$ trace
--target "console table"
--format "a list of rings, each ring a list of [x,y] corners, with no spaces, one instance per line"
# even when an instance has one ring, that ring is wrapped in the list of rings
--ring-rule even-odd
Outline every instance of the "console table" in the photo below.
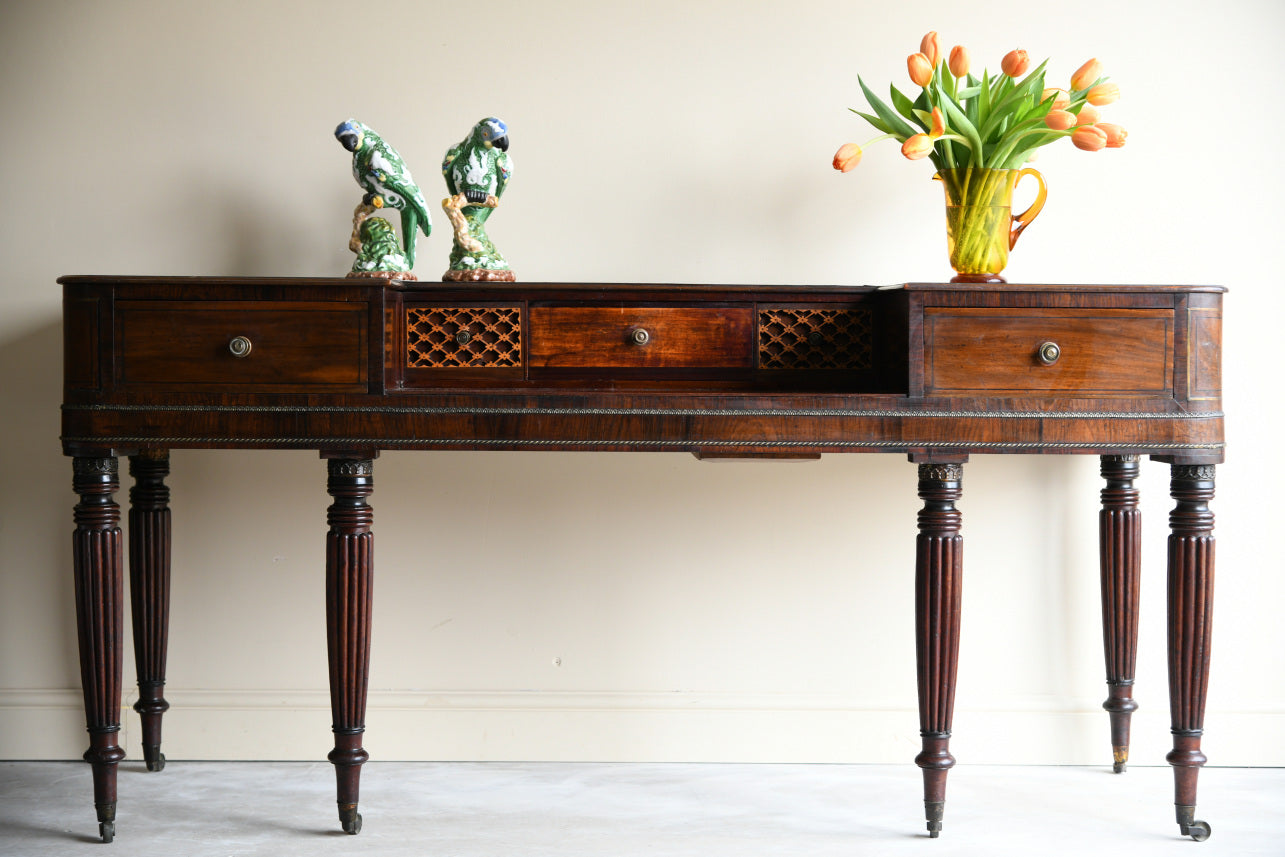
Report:
[[[1194,815],[1209,662],[1214,546],[1210,501],[1224,445],[1220,374],[1222,287],[912,284],[896,287],[552,284],[450,285],[382,279],[63,276],[65,364],[62,446],[74,465],[74,567],[78,634],[96,809],[103,840],[115,837],[122,667],[124,542],[120,526],[118,456],[129,457],[128,565],[146,768],[160,771],[170,568],[169,449],[316,449],[327,462],[327,629],[339,819],[345,832],[359,831],[358,797],[369,661],[373,464],[381,449],[671,451],[707,457],[816,457],[825,452],[905,453],[918,467],[919,512],[915,577],[917,657],[925,815],[931,837],[942,829],[959,637],[962,560],[960,500],[963,468],[971,453],[1088,454],[1101,456],[1101,583],[1109,715],[1116,772],[1127,762],[1137,630],[1140,525],[1135,480],[1143,454],[1172,466],[1167,621],[1176,813],[1181,833],[1204,840],[1210,827]]]

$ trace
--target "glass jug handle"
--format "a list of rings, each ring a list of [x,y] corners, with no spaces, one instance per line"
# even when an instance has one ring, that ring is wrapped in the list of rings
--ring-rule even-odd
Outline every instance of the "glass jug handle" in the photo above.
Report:
[[[1033,168],[1024,168],[1019,172],[1015,185],[1028,175],[1034,176],[1039,184],[1039,189],[1035,200],[1029,208],[1020,214],[1012,216],[1013,227],[1010,233],[1009,242],[1009,250],[1013,249],[1021,233],[1036,217],[1041,211],[1047,198],[1047,187],[1041,174]]]

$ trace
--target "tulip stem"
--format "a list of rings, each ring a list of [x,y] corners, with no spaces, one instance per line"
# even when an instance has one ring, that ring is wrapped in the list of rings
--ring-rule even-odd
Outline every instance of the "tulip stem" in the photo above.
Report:
[[[1006,266],[1010,240],[1010,199],[1013,171],[984,168],[961,168],[940,174],[947,195],[947,226],[951,244],[951,264],[957,272],[967,274],[998,274]]]

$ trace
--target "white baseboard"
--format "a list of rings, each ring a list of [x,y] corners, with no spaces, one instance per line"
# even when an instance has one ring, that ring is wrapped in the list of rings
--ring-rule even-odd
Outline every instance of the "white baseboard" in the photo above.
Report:
[[[516,761],[909,763],[918,751],[917,710],[905,705],[872,706],[869,701],[835,695],[762,694],[372,691],[369,696],[365,745],[373,760]],[[202,690],[170,688],[165,695],[173,705],[164,722],[164,749],[169,759],[231,759],[320,760],[331,749],[329,699],[326,690]],[[1050,700],[997,710],[957,708],[951,750],[961,764],[1110,764],[1107,713],[1089,707],[1074,710]],[[72,690],[0,690],[0,759],[74,759],[87,747],[80,692]],[[1203,748],[1213,764],[1231,766],[1285,766],[1285,746],[1260,738],[1285,732],[1285,711],[1209,711]],[[1133,717],[1132,765],[1162,765],[1170,745],[1167,704],[1142,707]],[[122,741],[131,759],[140,759],[138,718],[130,708],[131,694],[122,709]]]

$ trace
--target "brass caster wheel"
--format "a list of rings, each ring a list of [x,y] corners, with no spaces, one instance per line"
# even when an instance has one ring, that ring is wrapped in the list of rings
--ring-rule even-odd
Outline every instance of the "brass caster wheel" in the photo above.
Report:
[[[1176,810],[1176,818],[1182,835],[1191,836],[1194,841],[1201,842],[1207,840],[1211,834],[1211,829],[1209,823],[1194,819],[1195,806],[1177,805]]]
[[[1183,835],[1189,835],[1195,842],[1202,842],[1210,838],[1211,834],[1211,830],[1210,826],[1207,822],[1196,820],[1182,827],[1181,831]]]
[[[1117,762],[1113,764],[1113,772],[1116,774],[1121,774],[1126,772],[1127,768],[1127,764],[1123,762]]]
[[[146,767],[149,772],[158,772],[163,771],[166,765],[166,756],[162,753],[158,753],[152,758],[149,754],[145,760]]]
[[[99,827],[100,837],[104,843],[109,843],[113,842],[115,833],[114,822],[100,822]]]
[[[357,810],[357,803],[340,804],[339,809],[339,818],[343,831],[350,835],[355,835],[360,832],[362,825],[362,816]]]

